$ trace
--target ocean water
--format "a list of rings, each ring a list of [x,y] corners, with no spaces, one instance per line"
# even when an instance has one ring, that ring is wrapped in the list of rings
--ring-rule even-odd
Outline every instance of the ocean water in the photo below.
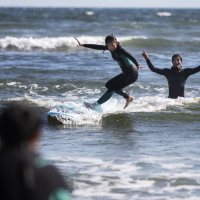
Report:
[[[168,99],[167,82],[165,78],[150,71],[141,55],[142,48],[147,51],[154,65],[161,68],[171,67],[171,56],[175,53],[180,53],[183,58],[183,67],[196,67],[200,65],[200,31],[200,9],[88,9],[28,8],[0,8],[0,107],[11,101],[26,103],[36,107],[42,114],[46,123],[45,124],[43,136],[39,145],[39,149],[43,156],[55,164],[62,172],[64,176],[69,176],[74,185],[73,199],[80,200],[96,200],[100,199],[111,200],[141,200],[145,199],[156,200],[182,199],[193,200],[199,199],[200,193],[200,122],[200,84],[199,73],[192,76],[186,81],[185,98],[173,99]],[[125,102],[121,97],[115,95],[102,106],[102,112],[97,112],[86,109],[83,105],[83,101],[94,102],[105,92],[105,82],[120,72],[118,65],[111,58],[109,52],[96,51],[78,46],[73,36],[78,37],[82,43],[103,44],[105,36],[111,33],[115,34],[122,46],[130,52],[139,62],[142,67],[139,72],[139,80],[125,89],[135,97],[134,101],[125,111],[123,107]],[[47,122],[47,112],[61,105],[62,112],[68,112],[74,123],[69,123],[66,116],[61,116],[62,125],[57,125]]]

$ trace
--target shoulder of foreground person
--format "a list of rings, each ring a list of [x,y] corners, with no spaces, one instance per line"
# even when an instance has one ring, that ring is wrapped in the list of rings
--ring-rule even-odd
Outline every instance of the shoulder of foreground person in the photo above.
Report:
[[[71,184],[67,177],[64,178],[61,174],[57,167],[54,166],[50,164],[46,161],[41,158],[36,157],[36,161],[35,180],[35,184],[36,188],[35,189],[36,199],[46,200],[70,200],[71,198],[71,193],[73,189],[72,182]]]

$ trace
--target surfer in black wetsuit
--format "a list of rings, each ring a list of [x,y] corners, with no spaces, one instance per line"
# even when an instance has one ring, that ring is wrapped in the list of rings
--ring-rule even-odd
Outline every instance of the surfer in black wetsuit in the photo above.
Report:
[[[131,96],[127,93],[123,91],[123,88],[133,83],[137,80],[138,76],[138,73],[139,65],[136,59],[129,53],[123,48],[121,46],[114,35],[112,34],[113,35],[108,35],[105,39],[105,45],[87,44],[81,44],[77,38],[75,38],[80,46],[98,50],[104,50],[102,51],[108,50],[110,51],[113,59],[118,62],[119,65],[122,71],[122,73],[116,76],[107,82],[106,85],[107,90],[101,98],[96,102],[92,104],[85,103],[86,107],[93,108],[95,108],[95,106],[100,105],[104,103],[108,100],[109,100],[112,95],[114,92],[119,95],[120,95],[126,99],[126,103],[125,104],[124,109],[133,101],[133,97]]]
[[[161,69],[154,67],[149,58],[148,54],[144,51],[143,50],[142,55],[145,59],[150,70],[156,73],[164,76],[167,78],[169,90],[169,94],[168,98],[172,98],[175,99],[179,97],[184,97],[184,89],[187,78],[191,75],[196,73],[200,71],[200,66],[199,66],[195,68],[188,68],[182,69],[181,62],[182,64],[182,57],[178,54],[174,54],[172,57],[172,65],[171,69],[167,68]]]

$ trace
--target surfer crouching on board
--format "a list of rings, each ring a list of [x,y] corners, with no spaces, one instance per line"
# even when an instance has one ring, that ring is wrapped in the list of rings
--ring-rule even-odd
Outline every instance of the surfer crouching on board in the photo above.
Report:
[[[122,71],[123,72],[108,81],[105,86],[106,86],[107,90],[103,95],[98,101],[91,104],[86,102],[85,101],[85,106],[89,108],[94,109],[95,107],[104,103],[110,99],[114,92],[119,95],[125,98],[126,99],[126,103],[125,104],[124,109],[133,101],[133,97],[131,96],[127,93],[123,91],[123,88],[133,83],[137,80],[138,76],[138,73],[139,65],[136,59],[122,47],[113,34],[106,36],[105,41],[105,45],[87,44],[83,44],[76,38],[75,38],[79,45],[84,47],[93,49],[98,50],[109,50],[114,60],[117,61]]]

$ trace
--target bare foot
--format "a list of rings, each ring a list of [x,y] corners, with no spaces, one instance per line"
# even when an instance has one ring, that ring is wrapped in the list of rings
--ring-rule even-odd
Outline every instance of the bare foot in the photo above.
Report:
[[[129,96],[124,107],[124,109],[128,107],[131,102],[133,101],[133,97]]]

